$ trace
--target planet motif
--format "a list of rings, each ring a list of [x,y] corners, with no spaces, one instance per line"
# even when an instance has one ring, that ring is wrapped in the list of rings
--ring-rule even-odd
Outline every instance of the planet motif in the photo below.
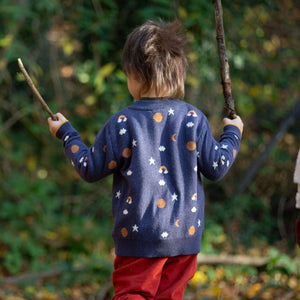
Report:
[[[124,226],[121,230],[121,234],[124,238],[128,236],[128,231]]]
[[[192,225],[189,229],[189,235],[194,235],[195,233],[195,227],[193,226]]]
[[[122,156],[125,158],[129,158],[131,155],[131,149],[129,148],[125,148],[122,153]]]
[[[117,164],[116,161],[112,160],[108,165],[108,168],[111,170],[115,168],[116,168]]]
[[[192,141],[188,141],[190,142],[187,142],[186,146],[189,151],[192,151],[196,149],[196,143]]]
[[[71,148],[71,152],[74,154],[78,152],[79,148],[79,146],[77,145],[73,145]]]
[[[162,121],[163,117],[161,113],[155,113],[153,117],[154,120],[159,123]]]
[[[166,201],[164,199],[160,198],[157,202],[157,206],[160,208],[164,208],[166,204]]]

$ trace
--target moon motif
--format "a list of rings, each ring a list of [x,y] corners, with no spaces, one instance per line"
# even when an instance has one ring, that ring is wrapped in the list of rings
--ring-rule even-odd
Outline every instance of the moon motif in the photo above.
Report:
[[[177,219],[175,222],[175,226],[177,227],[181,226],[179,224],[180,219]]]
[[[237,150],[235,149],[233,149],[233,158],[235,158],[237,153]]]
[[[172,140],[172,141],[176,142],[177,141],[175,137],[176,137],[177,133],[174,133],[171,138]]]

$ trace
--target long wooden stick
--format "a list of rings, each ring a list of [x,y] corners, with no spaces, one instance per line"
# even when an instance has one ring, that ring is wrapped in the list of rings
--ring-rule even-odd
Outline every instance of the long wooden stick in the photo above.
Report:
[[[234,105],[234,102],[232,94],[231,82],[229,65],[227,55],[226,57],[225,37],[223,23],[223,14],[221,0],[213,0],[215,16],[216,30],[216,35],[220,65],[221,76],[223,91],[225,102],[225,108],[226,114],[228,118],[232,119],[236,118],[236,113]]]
[[[19,67],[25,78],[29,86],[33,92],[36,97],[42,105],[43,107],[54,121],[57,120],[57,119],[52,112],[45,101],[44,100],[35,86],[27,72],[20,58],[18,58],[18,63]]]

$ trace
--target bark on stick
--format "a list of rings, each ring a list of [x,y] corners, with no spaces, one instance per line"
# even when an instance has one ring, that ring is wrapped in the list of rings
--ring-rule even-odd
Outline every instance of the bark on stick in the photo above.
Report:
[[[39,101],[43,107],[54,121],[57,120],[45,101],[42,97],[32,81],[25,68],[20,58],[18,58],[18,63],[19,67],[25,78],[29,86],[33,92],[36,97]]]
[[[215,16],[216,30],[216,36],[218,48],[218,52],[220,64],[221,77],[224,97],[225,99],[225,108],[226,114],[228,118],[232,119],[236,118],[236,115],[232,93],[230,73],[229,65],[227,55],[226,56],[225,37],[223,23],[223,14],[221,0],[213,0]]]

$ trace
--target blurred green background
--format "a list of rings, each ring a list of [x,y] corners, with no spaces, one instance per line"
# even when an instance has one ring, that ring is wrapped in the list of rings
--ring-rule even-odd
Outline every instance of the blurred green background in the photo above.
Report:
[[[134,102],[127,89],[126,78],[121,69],[122,48],[128,34],[137,26],[149,19],[169,21],[180,18],[190,40],[188,52],[189,68],[186,84],[186,101],[198,107],[207,115],[216,139],[221,133],[224,103],[220,78],[215,29],[214,8],[211,1],[195,0],[186,1],[90,0],[0,0],[0,242],[0,298],[9,300],[36,299],[110,299],[112,292],[110,281],[114,251],[110,232],[112,224],[111,211],[111,177],[94,184],[83,183],[66,160],[61,142],[50,135],[47,123],[47,115],[34,97],[18,68],[17,58],[21,58],[40,92],[54,112],[60,111],[67,116],[87,144],[92,144],[97,132],[109,117]],[[300,138],[299,90],[300,2],[289,0],[223,1],[225,36],[236,109],[246,125],[239,155],[234,166],[222,181],[217,183],[205,181],[206,195],[206,227],[202,253],[268,257],[264,267],[216,266],[201,265],[186,292],[187,299],[299,299],[299,252],[295,240],[295,224],[298,213],[295,208],[296,185],[292,182]],[[269,150],[260,162],[261,155],[266,148]],[[54,271],[53,276],[45,276],[50,271]]]

